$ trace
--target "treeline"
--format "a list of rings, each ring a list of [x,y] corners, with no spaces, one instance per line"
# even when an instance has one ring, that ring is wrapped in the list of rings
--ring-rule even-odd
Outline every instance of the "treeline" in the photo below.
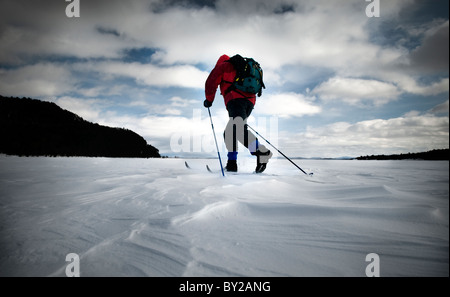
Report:
[[[432,160],[449,160],[449,149],[436,149],[438,150],[433,150],[425,152],[415,153],[400,154],[388,155],[380,155],[362,156],[355,158],[358,160],[402,160],[409,159]]]
[[[99,157],[132,157],[145,158],[160,157],[159,150],[146,142],[144,138],[130,130],[122,128],[112,128],[89,122],[75,114],[61,108],[54,103],[28,98],[17,98],[0,96],[0,153],[11,155],[28,156],[76,156]]]

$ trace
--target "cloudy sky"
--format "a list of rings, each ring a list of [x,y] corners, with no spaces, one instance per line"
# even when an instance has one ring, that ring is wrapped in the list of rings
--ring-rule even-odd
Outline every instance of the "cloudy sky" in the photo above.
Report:
[[[289,156],[330,157],[416,152],[449,147],[449,0],[380,0],[378,4],[363,0],[146,0],[81,0],[72,2],[61,0],[0,0],[0,95],[28,97],[54,102],[91,122],[133,130],[157,147],[163,155],[194,156],[214,156],[215,147],[207,111],[202,105],[204,98],[204,82],[221,54],[251,56],[263,66],[266,89],[258,100],[249,123]],[[228,119],[222,98],[218,92],[211,110],[218,139],[222,143],[222,131]],[[375,12],[379,7],[379,17],[368,17],[366,11]],[[79,12],[79,16],[67,17]]]

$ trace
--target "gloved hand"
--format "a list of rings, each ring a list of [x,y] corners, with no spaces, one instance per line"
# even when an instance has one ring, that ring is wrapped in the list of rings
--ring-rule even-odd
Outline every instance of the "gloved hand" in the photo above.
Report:
[[[205,108],[208,108],[212,106],[212,102],[211,102],[206,99],[205,100],[203,104]]]

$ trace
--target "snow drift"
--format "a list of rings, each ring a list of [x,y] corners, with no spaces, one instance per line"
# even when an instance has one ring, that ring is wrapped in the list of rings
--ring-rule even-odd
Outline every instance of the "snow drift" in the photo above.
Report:
[[[73,252],[80,256],[80,276],[365,276],[366,256],[372,252],[380,256],[380,276],[449,276],[449,161],[346,161],[302,160],[298,162],[305,170],[314,172],[314,177],[306,176],[285,160],[273,160],[265,173],[260,175],[252,174],[254,159],[240,159],[240,174],[223,176],[206,172],[205,165],[218,168],[217,160],[187,160],[193,169],[186,169],[182,159],[41,158],[26,158],[0,156],[0,276],[65,276],[66,255]]]

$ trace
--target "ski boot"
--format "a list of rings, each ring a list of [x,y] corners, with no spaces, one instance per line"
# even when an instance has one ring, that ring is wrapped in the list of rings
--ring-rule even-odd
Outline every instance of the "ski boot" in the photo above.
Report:
[[[255,171],[255,173],[262,173],[266,168],[267,164],[269,160],[272,156],[273,155],[271,151],[269,150],[263,152],[258,149],[255,153],[252,153],[252,154],[257,156],[257,165]]]
[[[228,160],[225,169],[228,172],[237,172],[238,170],[237,164],[237,160]]]

